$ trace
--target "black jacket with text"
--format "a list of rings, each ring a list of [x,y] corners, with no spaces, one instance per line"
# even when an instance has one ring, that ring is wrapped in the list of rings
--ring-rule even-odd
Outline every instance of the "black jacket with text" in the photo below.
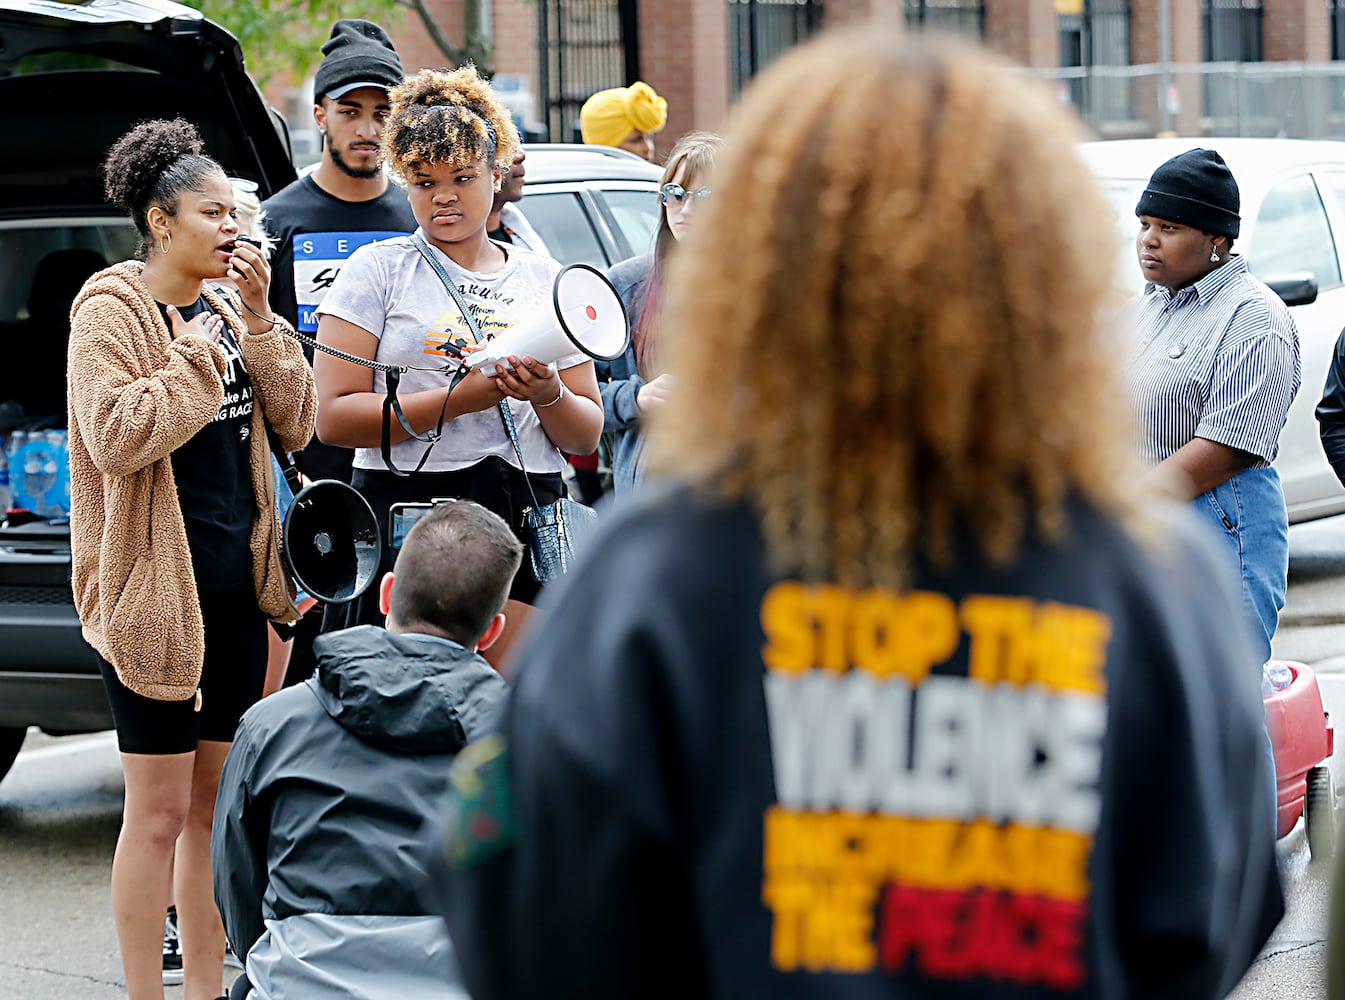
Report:
[[[646,498],[616,522],[552,594],[525,650],[496,751],[460,757],[443,829],[445,910],[475,1000],[539,997],[875,998],[1222,997],[1247,969],[1282,913],[1257,661],[1235,629],[1235,597],[1195,527],[1182,520],[1133,534],[1077,504],[1064,542],[1026,541],[1014,565],[997,569],[967,551],[950,572],[919,570],[910,590],[852,589],[772,577],[752,514],[673,492]]]

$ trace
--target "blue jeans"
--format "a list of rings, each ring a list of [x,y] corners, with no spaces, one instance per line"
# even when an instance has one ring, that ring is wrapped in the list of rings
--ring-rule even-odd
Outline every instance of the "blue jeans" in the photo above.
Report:
[[[1271,658],[1271,643],[1286,596],[1288,564],[1288,530],[1287,515],[1279,475],[1272,467],[1245,470],[1219,486],[1191,501],[1193,508],[1216,529],[1216,537],[1223,540],[1222,550],[1230,557],[1230,572],[1238,571],[1243,615],[1260,664]],[[1273,743],[1263,725],[1263,752],[1268,762],[1272,832],[1278,825],[1276,806],[1278,792]]]
[[[1192,507],[1215,528],[1240,582],[1241,603],[1251,638],[1263,663],[1271,657],[1271,643],[1286,596],[1288,564],[1288,521],[1279,475],[1274,468],[1255,468],[1244,470],[1216,488],[1192,500]]]

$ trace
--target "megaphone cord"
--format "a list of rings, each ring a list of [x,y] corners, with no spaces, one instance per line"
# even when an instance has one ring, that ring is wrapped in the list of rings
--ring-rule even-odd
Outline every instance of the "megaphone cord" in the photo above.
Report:
[[[408,371],[423,371],[441,373],[446,373],[452,370],[448,364],[433,367],[409,365],[394,365],[369,359],[342,351],[321,343],[313,338],[294,330],[286,331],[293,339],[331,356],[379,371],[404,373]],[[454,342],[448,340],[441,348],[446,354],[456,359],[462,359],[462,352]]]
[[[337,358],[385,373],[386,390],[382,407],[380,451],[387,468],[397,476],[406,477],[412,473],[397,468],[392,459],[390,434],[391,416],[395,416],[410,438],[427,443],[427,448],[412,472],[418,472],[423,467],[435,445],[441,439],[448,399],[453,389],[472,371],[466,364],[459,364],[455,370],[446,365],[433,367],[408,365],[395,365],[375,361],[339,350],[291,329],[288,334],[298,341]],[[399,401],[397,392],[402,374],[412,370],[440,373],[453,372],[435,428],[422,435],[417,433],[405,416]],[[454,342],[448,341],[442,346],[445,353],[458,359],[462,359],[462,352]]]
[[[427,443],[428,447],[412,472],[420,471],[441,436],[449,395],[472,370],[461,362],[454,371],[448,364],[434,367],[389,364],[372,360],[325,345],[290,327],[284,331],[295,340],[339,359],[385,373],[386,390],[382,408],[381,453],[387,468],[400,478],[411,474],[397,468],[391,459],[390,416],[395,413],[399,423],[410,438]],[[404,415],[397,393],[401,375],[413,370],[440,373],[453,372],[435,428],[423,435],[416,432]],[[298,473],[268,426],[272,448],[292,489],[298,481]],[[442,348],[445,353],[461,361],[463,354],[458,343],[447,339]],[[480,340],[479,330],[464,306],[468,326]],[[219,285],[214,288],[233,306],[229,293]]]

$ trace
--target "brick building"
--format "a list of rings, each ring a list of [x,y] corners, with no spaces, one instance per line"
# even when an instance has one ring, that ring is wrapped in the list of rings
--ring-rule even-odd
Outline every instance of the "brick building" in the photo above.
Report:
[[[1284,95],[1316,103],[1291,116],[1290,134],[1334,134],[1333,115],[1345,122],[1345,91],[1334,71],[1345,54],[1345,0],[477,0],[482,32],[493,41],[497,83],[534,139],[576,139],[578,106],[592,91],[644,79],[669,101],[669,123],[659,138],[660,152],[690,128],[719,128],[742,83],[777,54],[822,27],[877,20],[877,31],[924,26],[977,38],[1035,74],[1058,80],[1062,98],[1074,101],[1100,134],[1152,134],[1165,128],[1185,133],[1286,131],[1284,115],[1257,118],[1258,107],[1283,111]],[[418,19],[408,14],[389,25],[408,72],[446,62]],[[463,39],[468,17],[466,0],[428,0],[443,35],[457,44]],[[301,133],[310,124],[308,84],[270,95]]]

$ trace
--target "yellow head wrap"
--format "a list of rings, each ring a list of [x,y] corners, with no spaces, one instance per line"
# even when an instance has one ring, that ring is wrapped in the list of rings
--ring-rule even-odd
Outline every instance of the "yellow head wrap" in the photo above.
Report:
[[[658,132],[665,127],[667,115],[667,102],[646,83],[638,81],[629,87],[609,89],[595,93],[585,102],[580,111],[581,134],[585,143],[617,147],[632,131],[645,132]]]

